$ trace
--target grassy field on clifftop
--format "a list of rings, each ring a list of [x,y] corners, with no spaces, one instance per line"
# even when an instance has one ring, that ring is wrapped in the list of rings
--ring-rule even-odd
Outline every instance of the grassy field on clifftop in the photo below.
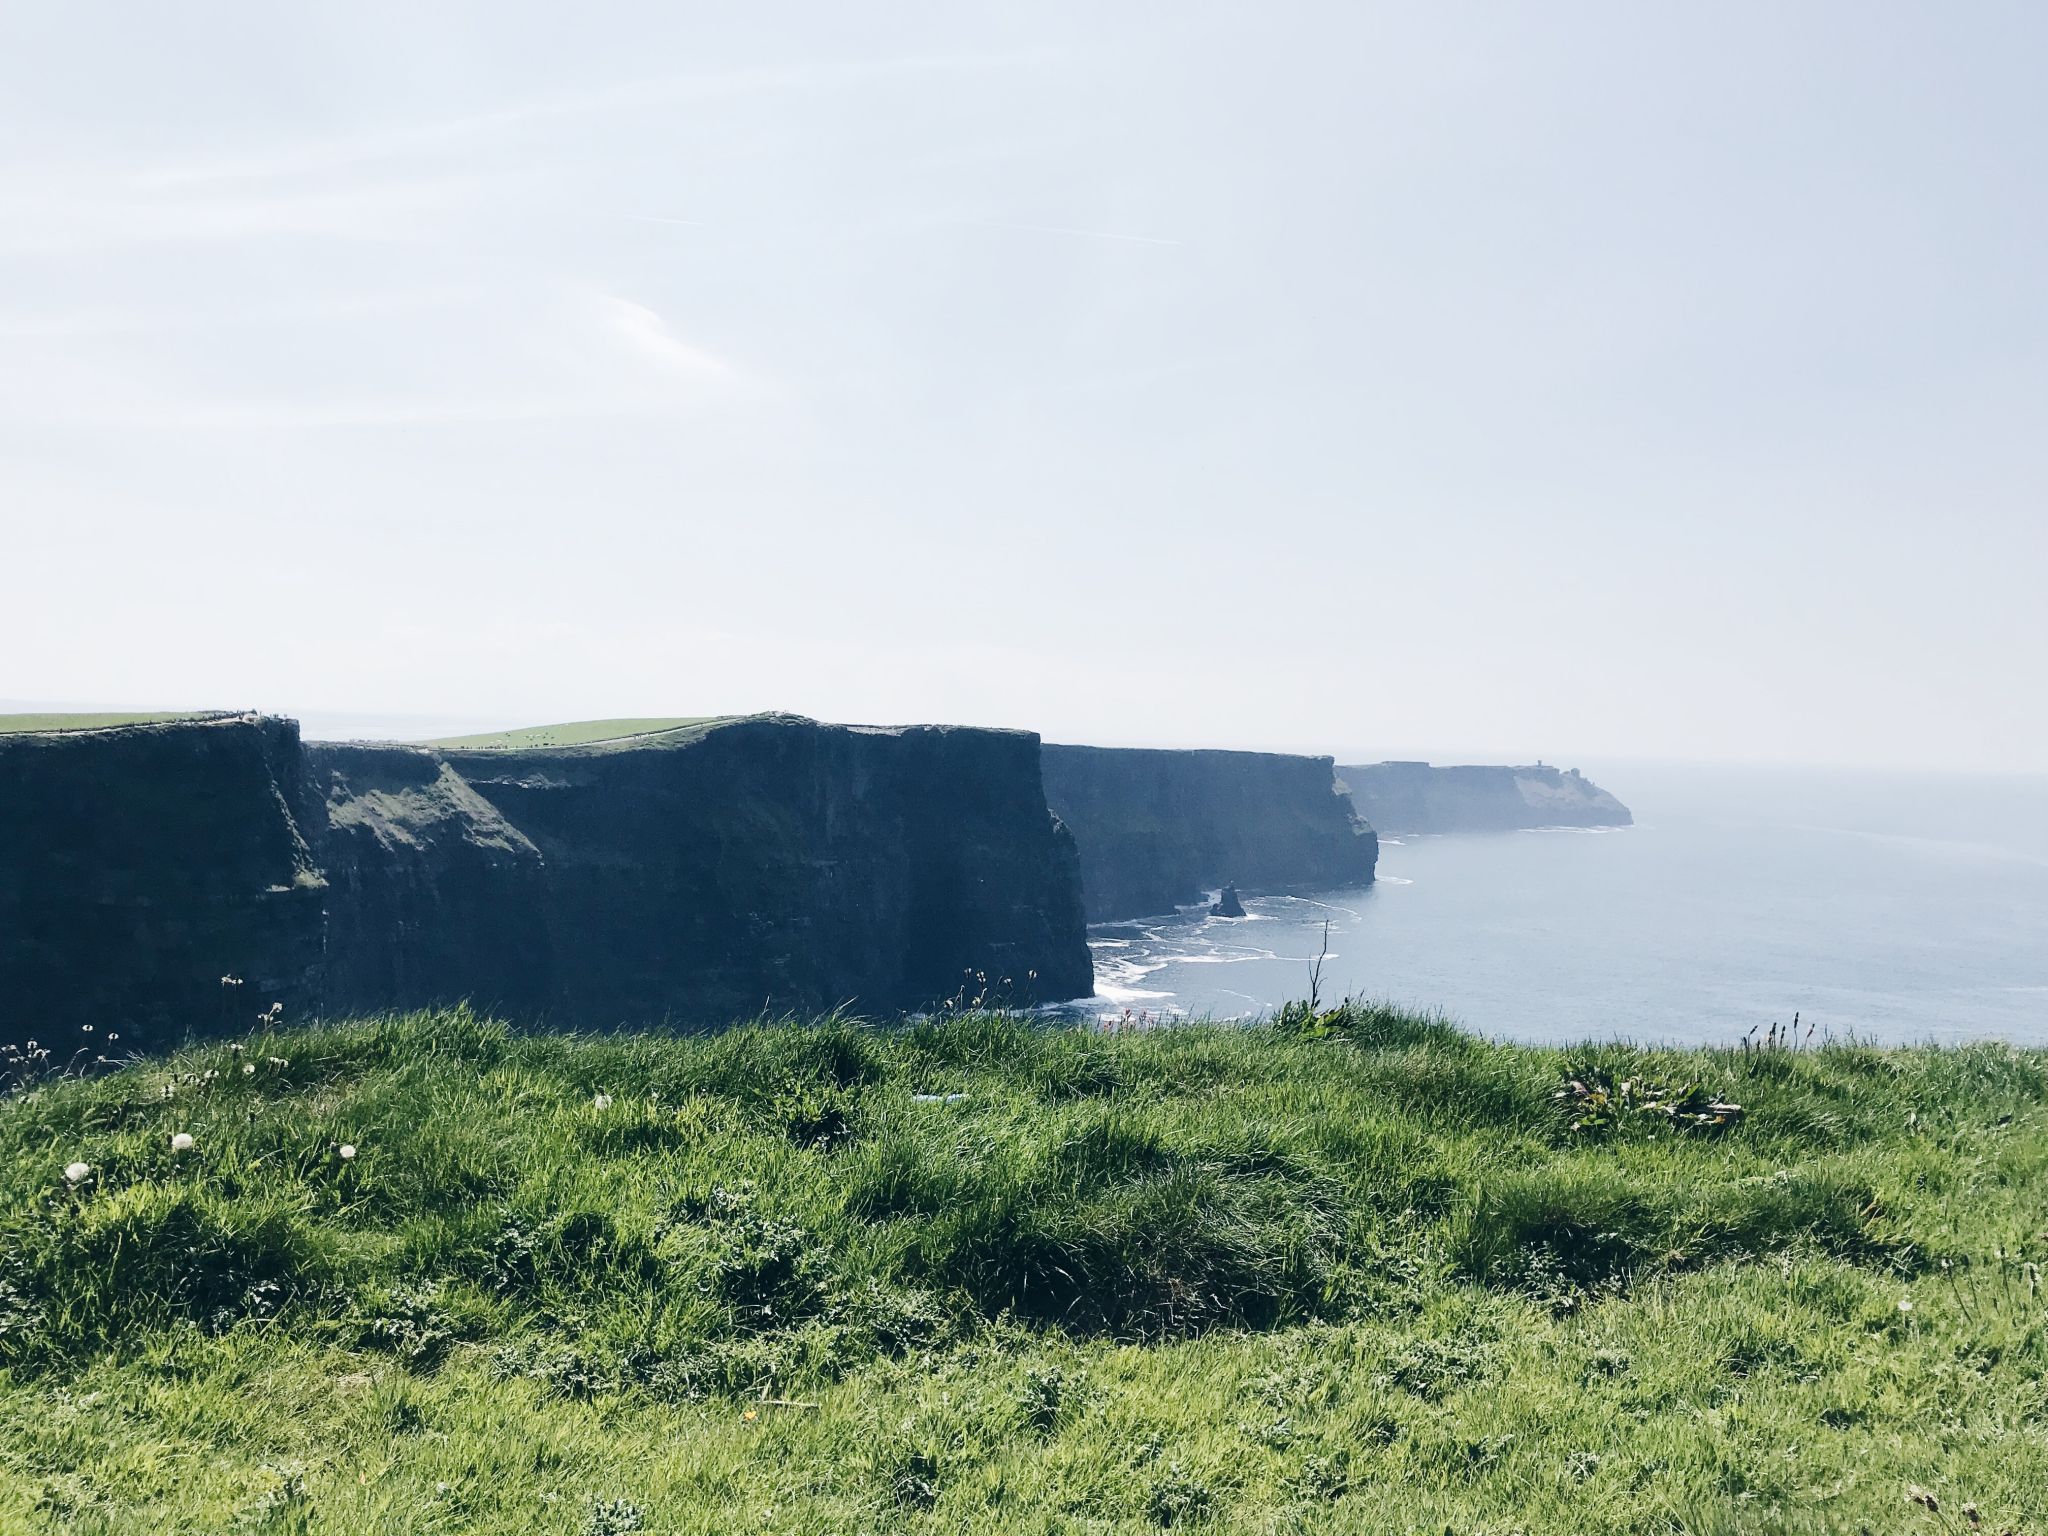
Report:
[[[1112,1034],[978,1015],[883,1031],[837,1021],[694,1036],[522,1037],[458,1011],[264,1035],[0,1099],[0,1531],[388,1533],[1325,1532],[1970,1531],[2048,1531],[2048,1363],[2036,1264],[2048,1247],[2048,1057],[2004,1048],[1691,1053],[1497,1046],[1412,1015],[1359,1007],[1305,1022]]]

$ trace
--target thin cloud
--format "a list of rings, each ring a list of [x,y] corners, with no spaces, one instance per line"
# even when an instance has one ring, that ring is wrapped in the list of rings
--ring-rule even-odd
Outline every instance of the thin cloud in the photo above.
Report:
[[[597,294],[593,297],[604,329],[664,371],[698,381],[714,381],[732,378],[734,371],[724,359],[675,335],[657,311],[615,295]]]
[[[458,306],[473,306],[498,292],[486,286],[471,285],[460,288],[435,287],[327,298],[240,302],[232,306],[147,309],[104,307],[42,313],[20,312],[0,313],[0,338],[13,340],[66,339],[173,334],[352,321],[363,317],[422,310],[447,311]]]
[[[359,400],[288,402],[228,398],[196,403],[171,401],[104,406],[85,402],[73,407],[10,407],[11,421],[50,428],[85,427],[146,431],[219,432],[404,428],[499,423],[523,423],[661,416],[666,407],[644,398],[562,395],[533,397]]]
[[[1010,221],[980,220],[960,220],[961,223],[977,227],[1079,237],[1116,242],[1133,243],[1166,247],[1179,247],[1184,243],[1179,240],[1121,232]]]
[[[232,338],[205,354],[152,344],[83,348],[65,344],[88,337],[149,336],[148,316],[109,310],[61,316],[39,333],[53,343],[0,349],[0,419],[13,427],[203,432],[434,428],[477,424],[669,417],[678,412],[766,398],[760,386],[716,352],[692,341],[649,306],[602,290],[576,287],[547,291],[496,290],[482,303],[419,291],[306,309],[307,315],[375,324],[374,311],[424,310],[436,325],[385,327],[389,349],[366,335],[356,347],[327,336],[344,373],[357,377],[369,366],[398,386],[386,392],[326,393],[312,375],[295,387],[260,394],[250,381],[274,376],[275,349],[251,348]],[[245,332],[261,338],[297,307],[273,304]],[[422,370],[441,377],[439,388],[420,388]],[[190,327],[193,336],[210,334],[203,321]]]
[[[403,124],[306,141],[277,152],[160,169],[139,179],[145,187],[175,187],[198,183],[257,180],[317,174],[452,148],[538,124],[666,106],[725,100],[747,95],[860,83],[869,79],[1007,68],[1044,60],[1049,55],[1037,52],[912,55],[889,59],[813,61],[781,67],[663,77],[550,96],[450,118]]]
[[[492,181],[509,182],[517,178],[502,173],[418,176],[319,188],[236,191],[198,186],[182,190],[163,188],[140,192],[83,174],[61,187],[51,177],[32,185],[0,186],[0,250],[24,256],[150,245],[222,243],[275,238],[323,239],[394,245],[419,243],[429,222],[448,215]]]

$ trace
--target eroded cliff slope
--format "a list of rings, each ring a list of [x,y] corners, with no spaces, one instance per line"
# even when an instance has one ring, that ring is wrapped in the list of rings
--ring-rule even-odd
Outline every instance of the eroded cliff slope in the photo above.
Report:
[[[417,747],[368,744],[309,743],[306,749],[308,791],[319,799],[315,851],[327,880],[327,964],[324,1008],[335,1014],[468,1000],[480,1008],[517,1015],[535,1015],[550,1001],[553,966],[543,897],[544,863],[537,847],[437,753]]]
[[[1380,831],[1391,834],[1513,830],[1560,826],[1600,827],[1632,825],[1631,811],[1615,797],[1573,770],[1541,766],[1433,766],[1425,762],[1392,761],[1377,764],[1340,767],[1337,771],[1358,806]]]
[[[1240,751],[1131,749],[1046,744],[1043,750],[1045,788],[1052,810],[1073,830],[1080,852],[1084,900],[1090,922],[1154,914],[1200,899],[1205,891],[1231,882],[1248,892],[1338,888],[1371,882],[1377,861],[1377,837],[1335,780],[1331,758]]]

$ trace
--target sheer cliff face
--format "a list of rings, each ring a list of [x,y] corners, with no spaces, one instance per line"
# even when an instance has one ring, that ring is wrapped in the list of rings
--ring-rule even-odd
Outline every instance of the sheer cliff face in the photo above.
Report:
[[[468,882],[521,894],[500,910],[491,945],[516,951],[525,968],[499,999],[507,1009],[586,1025],[663,1018],[719,1021],[761,1010],[902,1009],[988,988],[1022,1002],[1086,995],[1092,988],[1073,842],[1045,810],[1035,736],[929,727],[881,731],[767,716],[588,747],[453,751],[434,757],[433,784],[404,792],[409,810],[364,807],[355,791],[330,796],[330,824],[358,850],[347,879],[360,936],[335,936],[338,974],[362,978],[367,1003],[379,982],[404,995],[410,984],[348,963],[357,945],[442,952],[461,946],[437,931],[468,926]]]
[[[246,1027],[258,1009],[278,1001],[296,1018],[318,998],[321,981],[324,890],[294,811],[302,804],[300,743],[294,722],[255,716],[222,716],[97,730],[0,735],[0,1042],[36,1039],[63,1061],[77,1051],[115,1055],[176,1041],[189,1028]],[[224,974],[242,978],[241,987],[223,987]]]
[[[1338,768],[1360,809],[1384,833],[1435,833],[1511,830],[1556,826],[1604,827],[1632,825],[1631,813],[1619,800],[1576,772],[1547,767],[1467,766],[1434,767],[1427,763],[1398,761]]]
[[[1046,745],[1043,754],[1047,802],[1074,832],[1081,854],[1084,899],[1091,922],[1159,913],[1200,899],[1204,891],[1232,882],[1247,892],[1338,888],[1371,882],[1377,860],[1377,838],[1336,783],[1331,758],[1226,751],[1181,751]]]

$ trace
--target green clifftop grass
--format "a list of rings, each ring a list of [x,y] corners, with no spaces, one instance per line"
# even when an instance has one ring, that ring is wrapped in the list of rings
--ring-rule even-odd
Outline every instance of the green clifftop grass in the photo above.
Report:
[[[642,738],[689,731],[693,728],[713,726],[730,717],[652,717],[579,721],[444,738],[419,743],[428,747],[446,749],[530,751],[565,747],[631,743]]]
[[[703,1036],[524,1037],[456,1011],[262,1036],[0,1100],[0,1532],[1119,1532],[1179,1528],[1273,1532],[1966,1531],[1969,1501],[1988,1529],[2048,1530],[2048,1357],[2035,1261],[2048,1246],[2048,1056],[2002,1048],[1685,1053],[1496,1046],[1399,1012],[1361,1007],[1306,1024],[1105,1034],[980,1015],[885,1031],[834,1021]],[[1744,1106],[1728,1125],[1694,1128],[1641,1104],[1694,1088]],[[1572,1079],[1625,1102],[1609,1117],[1554,1096]]]
[[[0,714],[0,734],[65,732],[109,729],[127,726],[160,724],[225,717],[226,712],[214,711],[143,713],[84,713],[80,712]]]

